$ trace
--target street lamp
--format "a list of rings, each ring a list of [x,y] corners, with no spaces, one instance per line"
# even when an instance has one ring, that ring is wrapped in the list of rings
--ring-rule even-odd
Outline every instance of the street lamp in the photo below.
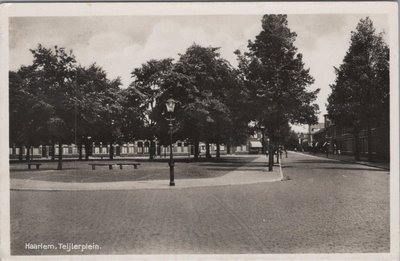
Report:
[[[327,159],[329,156],[329,143],[328,128],[327,130],[328,124],[327,120],[328,118],[328,114],[325,114],[324,117],[324,124],[325,138],[326,154]]]
[[[265,147],[265,126],[263,125],[261,125],[260,128],[262,132],[262,154],[266,154]]]
[[[113,140],[114,136],[113,138],[114,126],[115,122],[112,118],[111,123],[111,131],[110,129],[111,133],[110,135],[111,139],[110,144],[110,149],[109,153],[110,157],[110,160],[113,160],[114,154]]]
[[[325,147],[326,157],[329,158],[329,146],[330,146],[328,133],[326,129],[325,132],[326,130],[325,139]]]
[[[170,141],[170,158],[169,162],[170,174],[170,181],[169,185],[171,186],[175,186],[174,177],[174,165],[172,147],[172,135],[173,127],[172,120],[173,122],[172,113],[173,113],[175,108],[176,102],[173,98],[171,98],[167,100],[165,105],[166,105],[167,112],[170,114],[169,121]]]

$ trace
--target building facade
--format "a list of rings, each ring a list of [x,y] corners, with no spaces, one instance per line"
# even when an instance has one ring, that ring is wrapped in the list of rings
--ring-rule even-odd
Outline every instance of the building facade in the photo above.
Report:
[[[354,155],[355,141],[352,128],[338,126],[331,124],[324,128],[318,131],[312,135],[314,140],[312,146],[316,151],[326,151],[327,148],[329,153],[333,153],[349,155]],[[390,143],[389,126],[379,126],[377,127],[371,128],[371,147],[373,158],[384,160],[389,160],[390,156]],[[361,156],[366,156],[368,153],[368,137],[366,129],[362,129],[359,134],[359,147]]]
[[[146,140],[136,140],[138,141],[122,144],[113,144],[113,155],[117,157],[148,157],[150,153],[150,142]],[[261,134],[257,133],[249,137],[247,143],[237,146],[232,146],[230,150],[231,154],[258,154],[262,152],[262,139]],[[59,146],[58,144],[54,146],[54,153],[51,145],[42,145],[35,147],[30,147],[30,158],[42,158],[46,159],[51,158],[53,154],[57,157],[59,154]],[[194,155],[194,145],[183,141],[176,141],[172,147],[174,156],[185,156],[190,157]],[[110,145],[101,143],[97,144],[93,143],[91,149],[91,156],[96,157],[108,157],[110,153]],[[79,150],[77,144],[66,144],[62,146],[63,157],[68,158],[79,158]],[[156,142],[155,149],[155,157],[169,157],[170,150],[170,146],[165,146],[161,145]],[[27,154],[27,147],[23,147],[21,152],[19,147],[14,146],[9,149],[9,155],[10,159],[18,159],[21,153],[25,157]],[[201,142],[199,143],[200,158],[204,156],[206,152],[206,144]],[[228,149],[225,144],[220,144],[220,154],[222,155],[227,154]],[[210,151],[211,155],[215,155],[217,150],[216,144],[210,144]],[[82,150],[82,154],[84,158],[87,150],[83,144]]]

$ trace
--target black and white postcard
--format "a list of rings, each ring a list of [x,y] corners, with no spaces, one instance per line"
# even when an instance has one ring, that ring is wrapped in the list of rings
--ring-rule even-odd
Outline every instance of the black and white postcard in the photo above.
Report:
[[[399,260],[399,129],[398,6],[396,2],[371,2],[251,2],[43,3],[12,3],[0,5],[1,140],[0,163],[1,260],[47,259],[52,260],[172,260]]]

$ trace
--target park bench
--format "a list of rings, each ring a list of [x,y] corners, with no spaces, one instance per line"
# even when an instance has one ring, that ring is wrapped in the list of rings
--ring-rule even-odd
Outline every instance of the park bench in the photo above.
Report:
[[[137,166],[141,164],[139,163],[118,163],[115,165],[119,165],[120,169],[123,169],[123,167],[121,166],[126,165],[133,165],[135,170],[136,169],[139,167]]]
[[[92,166],[92,170],[95,170],[95,166],[109,166],[110,171],[111,170],[113,165],[119,165],[120,169],[123,169],[123,165],[132,165],[134,166],[134,170],[135,169],[139,168],[137,166],[141,164],[139,163],[91,163],[87,164]]]
[[[32,165],[36,165],[36,169],[38,170],[41,164],[42,165],[41,163],[40,163],[27,163],[28,167],[28,170],[29,168],[30,170]]]
[[[91,163],[87,164],[92,166],[92,170],[95,170],[95,166],[109,166],[110,171],[111,170],[113,165],[115,164],[113,163]]]
[[[100,158],[102,160],[104,160],[102,159],[108,156],[92,156],[93,159],[96,159]]]

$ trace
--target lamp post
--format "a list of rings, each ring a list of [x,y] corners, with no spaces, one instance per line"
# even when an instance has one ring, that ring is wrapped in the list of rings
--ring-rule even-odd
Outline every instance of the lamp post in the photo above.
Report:
[[[260,128],[262,132],[262,154],[266,154],[265,147],[265,126],[263,125],[261,125]]]
[[[324,124],[325,136],[326,156],[328,159],[329,155],[329,143],[328,128],[327,130],[328,124],[327,120],[328,118],[328,114],[325,114],[324,117]]]
[[[114,124],[115,122],[112,118],[111,123],[111,128],[110,132],[111,130],[110,135],[111,139],[110,144],[110,149],[109,154],[110,160],[113,160],[114,154],[113,140],[114,136],[113,134],[114,130]]]
[[[268,171],[272,171],[273,170],[274,154],[274,150],[273,150],[270,137],[267,138],[268,148]]]
[[[170,115],[169,120],[170,142],[170,158],[169,162],[170,174],[170,181],[169,185],[171,186],[175,186],[174,177],[174,165],[172,147],[172,140],[173,142],[172,136],[173,126],[172,121],[174,120],[172,117],[172,113],[173,113],[175,108],[176,102],[174,99],[170,98],[166,101],[166,105],[167,111]]]
[[[277,142],[278,140],[276,149],[277,155],[277,159],[276,163],[280,164],[279,163],[280,151],[280,129],[278,129],[277,136]]]
[[[326,157],[329,158],[329,138],[327,132],[325,135],[325,147]],[[325,131],[327,131],[326,129]]]

